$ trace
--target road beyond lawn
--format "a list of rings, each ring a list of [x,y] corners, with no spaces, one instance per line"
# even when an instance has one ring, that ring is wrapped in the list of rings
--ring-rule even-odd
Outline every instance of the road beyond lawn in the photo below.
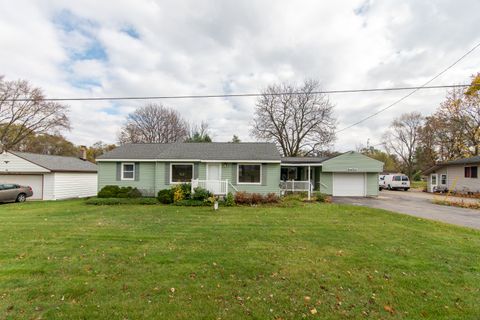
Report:
[[[435,197],[442,200],[445,199],[445,195],[437,195],[416,191],[391,191],[385,190],[380,192],[379,196],[375,198],[341,197],[334,198],[335,203],[349,204],[363,206],[388,210],[427,219],[434,220],[457,225],[476,229],[480,229],[480,210],[470,209],[433,204],[432,201]],[[457,201],[478,201],[477,199],[473,199],[450,197],[450,199]]]
[[[232,207],[213,212],[210,208],[149,205],[87,206],[80,200],[0,205],[0,319],[303,319],[475,319],[480,313],[480,250],[480,232],[366,207],[331,204],[291,204],[287,207]]]

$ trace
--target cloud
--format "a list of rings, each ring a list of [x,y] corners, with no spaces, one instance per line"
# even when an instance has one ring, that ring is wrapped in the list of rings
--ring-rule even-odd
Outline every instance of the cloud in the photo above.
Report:
[[[478,36],[480,3],[476,0],[421,2],[411,0],[402,2],[358,0],[331,2],[307,0],[300,4],[289,1],[204,1],[200,3],[192,1],[97,1],[67,2],[58,0],[14,1],[0,0],[2,15],[0,22],[0,72],[9,79],[24,78],[41,87],[52,97],[171,95],[256,92],[274,82],[285,81],[299,82],[306,78],[318,79],[325,89],[336,89],[420,85],[455,60],[480,40]],[[255,98],[216,98],[157,101],[178,110],[190,121],[208,121],[217,141],[227,141],[236,133],[244,141],[252,140],[249,130],[255,103]],[[72,102],[70,114],[73,128],[66,136],[78,144],[90,144],[98,140],[113,142],[126,115],[145,102],[133,101]],[[406,111],[418,110],[426,114],[432,112],[445,95],[443,89],[419,92],[388,111],[339,135],[335,147],[343,152],[369,140],[378,143],[382,133],[394,117]],[[335,105],[340,129],[386,106],[406,92],[331,95],[330,99]],[[478,71],[479,52],[475,52],[434,83],[465,83],[470,75]]]

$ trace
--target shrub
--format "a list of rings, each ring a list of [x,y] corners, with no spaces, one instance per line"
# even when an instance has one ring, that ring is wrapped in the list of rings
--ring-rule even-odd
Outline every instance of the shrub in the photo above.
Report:
[[[114,185],[106,185],[108,186],[104,186],[98,193],[98,197],[101,198],[112,198],[116,197],[120,189],[118,186]]]
[[[279,196],[275,193],[268,193],[265,197],[264,202],[267,203],[278,203],[280,200]]]
[[[183,195],[184,199],[190,199],[191,197],[191,184],[189,183],[181,183],[183,184],[178,184],[172,187],[172,189],[175,189],[174,193],[177,190],[181,190]]]
[[[260,194],[256,193],[252,193],[250,196],[251,200],[251,204],[259,204],[264,203],[264,197]]]
[[[226,197],[224,201],[224,205],[227,206],[234,206],[235,204],[235,200],[233,194],[230,192],[229,192]]]
[[[203,188],[199,187],[198,187],[194,189],[194,193],[192,194],[191,198],[195,200],[199,200],[203,201],[207,199],[212,196],[211,192]]]
[[[175,206],[204,206],[209,205],[203,201],[199,200],[189,199],[183,199],[185,200],[181,200],[174,203]]]
[[[158,204],[158,200],[154,198],[91,198],[84,201],[88,205],[153,205]]]
[[[170,204],[174,202],[174,198],[173,189],[162,189],[164,190],[159,190],[157,197],[158,201],[161,203],[166,204]]]
[[[317,192],[315,193],[316,201],[321,202],[326,202],[327,200],[327,196],[324,194],[320,192]]]
[[[109,185],[104,187],[103,187],[98,194],[99,199],[100,198],[138,198],[142,197],[142,195],[140,191],[136,188],[128,187],[121,187],[113,185]]]
[[[129,198],[140,198],[142,197],[142,193],[136,188],[134,188],[129,192],[128,197]]]
[[[237,192],[235,195],[234,200],[235,198],[235,203],[238,204],[242,205],[247,204],[251,204],[251,196],[246,192]]]
[[[175,203],[179,201],[181,201],[185,199],[185,195],[181,187],[177,187],[173,189],[173,202]]]

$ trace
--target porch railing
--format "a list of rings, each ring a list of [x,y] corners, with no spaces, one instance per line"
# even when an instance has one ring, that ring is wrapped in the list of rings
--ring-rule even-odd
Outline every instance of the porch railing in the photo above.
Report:
[[[282,190],[287,191],[295,192],[308,191],[312,189],[312,185],[310,181],[309,181],[308,181],[286,180],[288,181],[282,181],[280,185]]]
[[[191,184],[192,188],[192,192],[193,194],[195,188],[200,187],[205,189],[209,191],[215,195],[227,195],[228,191],[228,184],[229,186],[228,180],[206,180],[192,179],[192,183]]]

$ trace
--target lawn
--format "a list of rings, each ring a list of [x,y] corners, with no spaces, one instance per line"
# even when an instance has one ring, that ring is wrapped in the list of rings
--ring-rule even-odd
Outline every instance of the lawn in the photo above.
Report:
[[[298,319],[303,317],[329,319],[477,319],[480,314],[480,232],[372,209],[334,204],[311,204],[287,208],[242,207],[222,208],[216,213],[205,207],[193,208],[166,206],[87,206],[81,200],[0,205],[0,319]]]

